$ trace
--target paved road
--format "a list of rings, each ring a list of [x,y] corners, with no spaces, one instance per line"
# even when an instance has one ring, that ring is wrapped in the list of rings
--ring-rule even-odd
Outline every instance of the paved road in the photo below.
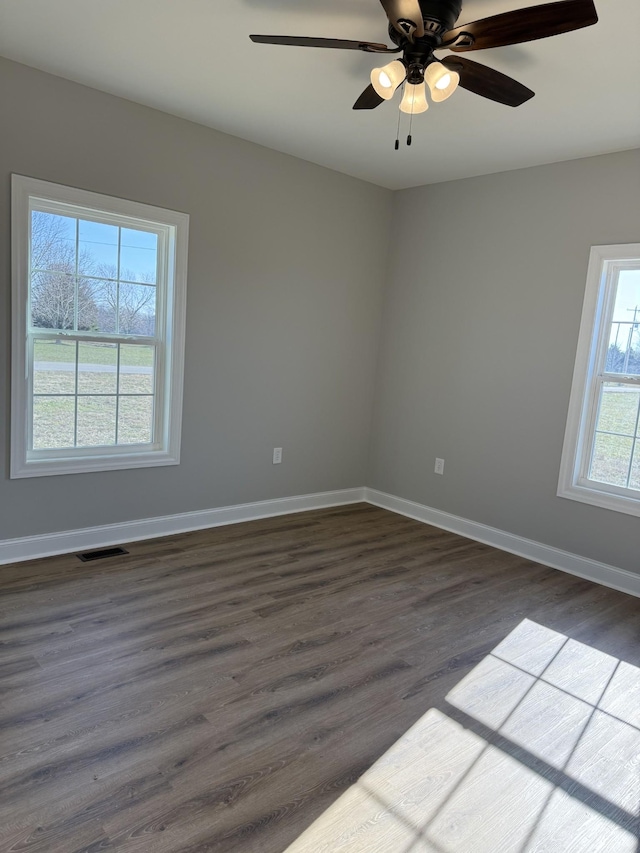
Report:
[[[51,371],[58,371],[75,372],[75,362],[62,362],[36,361],[34,364],[34,370]],[[84,363],[79,363],[78,367],[81,372],[98,373],[116,373],[116,365]],[[152,366],[120,365],[120,372],[124,374],[152,374]]]

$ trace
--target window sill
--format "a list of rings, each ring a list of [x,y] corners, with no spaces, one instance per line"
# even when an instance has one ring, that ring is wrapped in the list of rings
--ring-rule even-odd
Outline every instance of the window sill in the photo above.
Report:
[[[573,484],[566,486],[561,486],[557,493],[558,497],[569,499],[618,512],[640,517],[640,496],[637,498],[620,495],[587,486]]]
[[[160,466],[179,465],[179,454],[159,451],[149,451],[118,456],[108,455],[97,455],[80,458],[62,458],[47,460],[33,460],[12,466],[11,473],[11,479],[70,474],[98,472],[113,470],[135,469]]]

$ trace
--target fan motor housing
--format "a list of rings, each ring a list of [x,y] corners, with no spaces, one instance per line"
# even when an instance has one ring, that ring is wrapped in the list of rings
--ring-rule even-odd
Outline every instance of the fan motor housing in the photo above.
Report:
[[[418,0],[424,24],[425,34],[419,41],[424,41],[434,46],[438,45],[442,40],[444,33],[453,28],[462,10],[462,0]],[[407,43],[407,38],[397,30],[391,23],[389,29],[389,36],[395,44],[402,46]]]
[[[425,29],[431,30],[428,23],[433,22],[440,25],[442,33],[447,31],[453,28],[462,10],[462,0],[419,0],[419,3],[425,25]]]

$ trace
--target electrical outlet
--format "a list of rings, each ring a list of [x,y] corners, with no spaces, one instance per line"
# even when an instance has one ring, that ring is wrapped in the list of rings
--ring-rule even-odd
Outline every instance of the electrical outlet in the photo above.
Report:
[[[440,458],[436,458],[435,463],[434,472],[439,475],[443,475],[444,471],[444,459]]]
[[[273,464],[280,464],[282,461],[282,449],[281,447],[279,448],[274,448],[273,451]]]

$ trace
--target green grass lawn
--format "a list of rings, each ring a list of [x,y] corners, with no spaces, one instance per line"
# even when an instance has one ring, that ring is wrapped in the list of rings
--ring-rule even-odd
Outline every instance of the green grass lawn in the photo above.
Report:
[[[71,371],[56,371],[52,370],[40,371],[36,369],[34,373],[34,395],[75,395],[75,373]],[[97,373],[83,373],[81,369],[78,378],[78,393],[82,395],[115,395],[117,390],[116,373],[101,372]],[[148,374],[122,374],[120,384],[120,394],[153,394],[153,389],[152,375]]]
[[[67,363],[76,361],[76,341],[63,341],[58,342],[50,341],[35,341],[34,357],[36,361],[63,362]],[[117,344],[80,343],[80,360],[87,363],[102,364],[115,364]],[[121,360],[128,365],[137,366],[153,366],[153,348],[148,346],[128,344],[121,344]]]
[[[630,458],[633,446],[633,438],[636,433],[640,398],[640,389],[622,391],[611,389],[605,389],[598,419],[594,453],[590,477],[604,483],[626,487]],[[633,488],[640,488],[640,441],[634,455],[629,486]],[[618,433],[618,435],[608,435],[602,433]]]
[[[640,399],[640,388],[627,391],[620,391],[612,389],[605,390],[599,416],[598,429],[604,431],[622,433],[628,435],[634,435],[638,413],[638,407]]]
[[[73,447],[75,422],[75,396],[35,396],[34,404],[33,442],[36,449]],[[77,429],[77,446],[82,447],[114,446],[116,431],[116,396],[78,396]],[[131,397],[121,396],[119,407],[118,430],[118,444],[149,443],[152,437],[153,396]]]
[[[60,343],[37,342],[35,348],[33,438],[34,449],[113,446],[116,438],[117,344],[100,345],[80,343],[77,392],[77,444],[73,445],[76,434],[76,370],[38,370],[37,363],[44,362],[75,364],[76,343],[64,341]],[[119,385],[118,444],[149,443],[152,439],[153,395],[153,376],[151,372],[136,372],[134,368],[146,368],[153,365],[153,348],[122,344],[120,353],[121,364],[133,368],[135,372],[121,372]],[[94,371],[83,370],[83,364],[108,365],[114,369]]]

